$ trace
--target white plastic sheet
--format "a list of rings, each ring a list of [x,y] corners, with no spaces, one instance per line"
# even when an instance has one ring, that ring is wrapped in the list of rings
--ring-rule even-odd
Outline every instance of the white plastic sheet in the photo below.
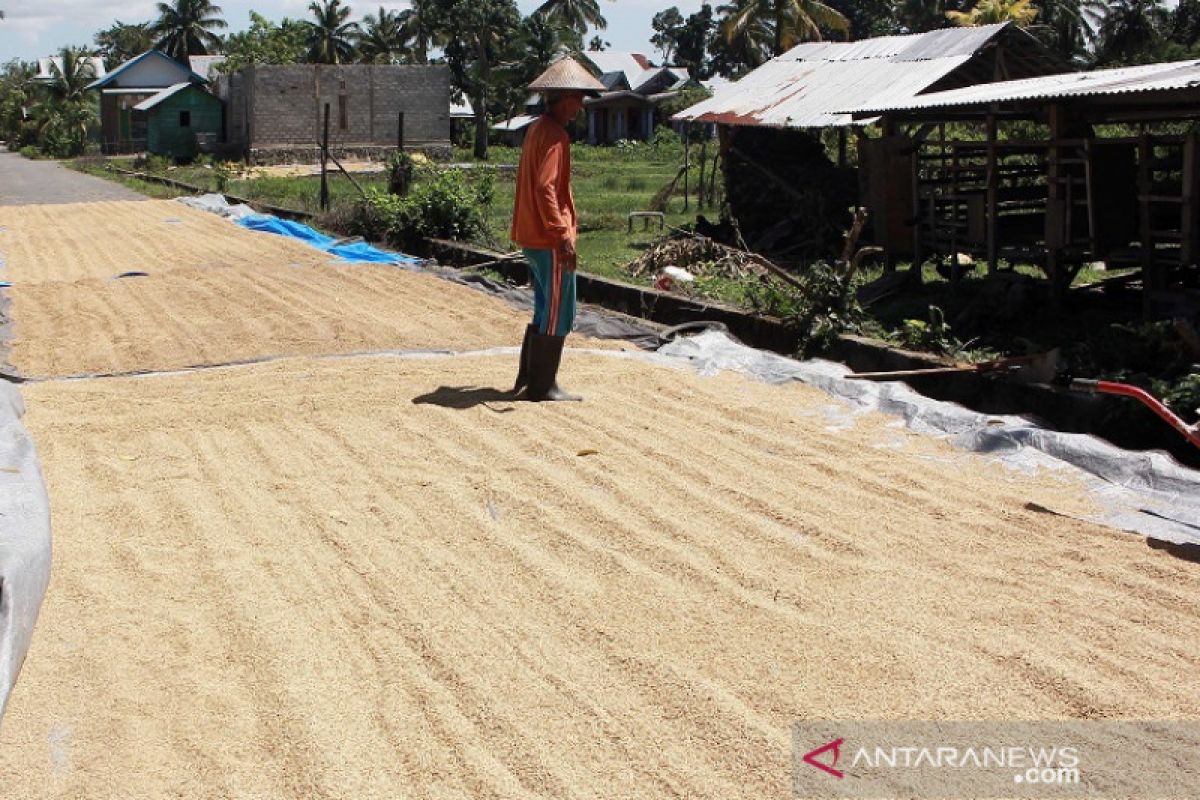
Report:
[[[0,387],[0,721],[27,653],[37,618],[49,581],[51,566],[51,538],[49,504],[33,443],[20,421],[24,408],[20,394],[11,384],[3,383]]]

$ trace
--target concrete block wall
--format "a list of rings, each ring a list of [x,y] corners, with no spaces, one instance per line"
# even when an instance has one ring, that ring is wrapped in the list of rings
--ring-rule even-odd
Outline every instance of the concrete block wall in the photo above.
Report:
[[[255,65],[247,76],[248,115],[250,120],[248,147],[252,148],[270,144],[305,144],[319,140],[317,117],[316,67],[312,65]]]
[[[450,104],[451,74],[448,66],[411,66],[376,67],[373,77],[374,87],[373,129],[376,143],[394,146],[398,140],[398,115],[403,111],[405,115],[405,140],[407,146],[448,145],[450,136],[449,108]]]
[[[225,105],[225,124],[224,129],[225,141],[230,148],[240,150],[246,146],[248,120],[245,113],[244,74],[240,72],[230,76],[221,75],[217,80],[216,93]]]
[[[342,150],[358,146],[396,147],[400,111],[405,114],[405,145],[419,147],[449,145],[450,70],[447,66],[385,65],[252,65],[228,78],[229,141],[247,152],[273,148],[299,148],[315,146],[321,137],[324,104],[330,104],[330,142]]]

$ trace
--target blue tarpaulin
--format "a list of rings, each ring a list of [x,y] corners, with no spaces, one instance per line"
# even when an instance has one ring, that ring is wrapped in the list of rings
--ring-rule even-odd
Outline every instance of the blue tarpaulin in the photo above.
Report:
[[[298,222],[281,219],[276,216],[255,214],[236,219],[237,224],[252,230],[266,232],[299,240],[338,258],[344,263],[420,264],[422,260],[414,257],[382,250],[362,241],[351,243],[338,244],[339,240],[321,233],[308,226]]]

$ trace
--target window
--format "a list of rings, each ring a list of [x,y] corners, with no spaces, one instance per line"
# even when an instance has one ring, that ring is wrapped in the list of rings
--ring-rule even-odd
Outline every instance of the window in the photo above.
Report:
[[[348,127],[347,96],[345,95],[339,95],[338,100],[338,124],[339,130],[346,131]]]
[[[182,128],[186,128],[190,127],[191,119],[190,114],[190,110],[184,110],[179,112],[179,126]]]

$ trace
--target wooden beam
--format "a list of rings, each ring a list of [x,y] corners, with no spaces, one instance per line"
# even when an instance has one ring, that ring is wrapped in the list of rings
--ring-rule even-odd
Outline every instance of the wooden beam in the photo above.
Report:
[[[1061,260],[1061,242],[1064,228],[1062,216],[1064,212],[1061,179],[1063,175],[1060,148],[1064,125],[1065,112],[1061,104],[1053,104],[1048,109],[1048,119],[1050,130],[1050,139],[1047,155],[1047,197],[1046,220],[1046,260],[1045,269],[1057,297],[1060,291],[1062,265]]]
[[[1088,221],[1089,257],[1094,259],[1099,257],[1098,228],[1096,218],[1096,208],[1097,200],[1094,189],[1094,180],[1092,164],[1094,156],[1091,139],[1084,141],[1085,192]]]
[[[691,122],[684,124],[684,152],[683,173],[684,187],[684,211],[689,210],[689,178],[690,164],[689,160],[690,150],[690,142]]]
[[[1138,143],[1138,182],[1139,204],[1139,239],[1141,251],[1141,261],[1143,280],[1143,310],[1148,316],[1151,292],[1154,282],[1154,240],[1152,232],[1151,209],[1149,197],[1152,193],[1152,173],[1151,162],[1153,155],[1153,142],[1149,135],[1143,133]]]
[[[1195,192],[1197,177],[1197,137],[1194,131],[1186,136],[1183,147],[1183,165],[1181,171],[1181,231],[1182,235],[1181,256],[1181,266],[1188,267],[1195,263],[1197,255],[1197,232],[1195,198]]]
[[[995,117],[989,114],[986,120],[987,155],[986,164],[987,173],[986,180],[986,233],[988,268],[989,275],[995,273],[998,268],[997,241],[998,215],[998,191],[999,181],[996,146],[997,134],[997,123]]]
[[[328,210],[329,196],[327,177],[327,164],[329,152],[329,126],[330,104],[325,102],[323,114],[323,133],[321,145],[321,154],[320,158],[321,174],[319,196],[319,204],[322,211]]]

